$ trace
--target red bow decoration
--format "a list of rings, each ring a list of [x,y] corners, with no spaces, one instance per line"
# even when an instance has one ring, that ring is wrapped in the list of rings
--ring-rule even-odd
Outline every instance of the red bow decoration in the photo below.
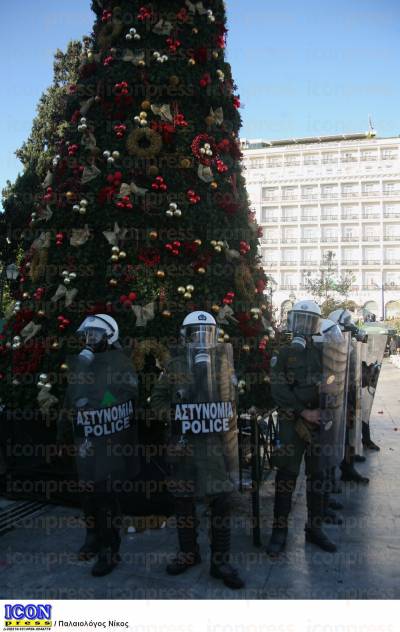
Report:
[[[156,121],[152,121],[151,125],[151,129],[158,132],[162,135],[163,143],[166,144],[170,144],[173,142],[176,131],[174,125],[168,123],[164,123]]]
[[[149,267],[153,267],[158,265],[161,259],[158,250],[152,248],[148,248],[142,250],[138,255],[138,260],[142,262]]]
[[[37,340],[30,340],[19,349],[13,352],[12,365],[12,371],[14,375],[31,374],[35,373],[39,368],[44,352],[44,348],[43,343]]]
[[[103,206],[107,202],[111,202],[113,198],[120,186],[122,182],[122,174],[119,170],[113,174],[107,175],[107,181],[109,182],[109,186],[103,187],[100,191],[98,195],[98,200],[99,204]]]

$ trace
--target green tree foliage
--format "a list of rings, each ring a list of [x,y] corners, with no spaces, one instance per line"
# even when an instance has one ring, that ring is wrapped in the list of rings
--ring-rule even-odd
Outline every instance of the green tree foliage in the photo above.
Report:
[[[150,386],[155,365],[175,341],[185,314],[198,308],[213,312],[221,328],[221,341],[233,342],[244,405],[251,403],[267,405],[267,372],[269,364],[269,309],[264,296],[267,283],[257,251],[260,231],[250,210],[241,166],[239,97],[225,56],[226,16],[224,0],[197,2],[159,0],[145,5],[136,0],[94,0],[96,18],[91,45],[84,45],[78,80],[69,86],[65,124],[62,117],[49,126],[44,122],[31,149],[21,148],[21,159],[33,157],[46,180],[29,217],[26,234],[30,236],[20,268],[21,276],[17,310],[5,333],[3,355],[9,368],[3,371],[4,394],[10,402],[31,406],[37,394],[37,384],[47,380],[47,393],[42,389],[41,410],[62,399],[68,353],[76,350],[75,332],[85,315],[100,312],[112,314],[118,321],[123,342],[131,347],[139,370],[150,373],[145,383]],[[41,161],[43,150],[49,164]]]
[[[334,261],[335,255],[330,251],[321,263],[321,268],[318,275],[309,274],[305,281],[306,288],[320,305],[324,317],[326,317],[333,311],[340,308],[355,311],[357,307],[356,303],[347,299],[355,280],[355,275],[347,273],[339,275],[337,271],[337,266]]]

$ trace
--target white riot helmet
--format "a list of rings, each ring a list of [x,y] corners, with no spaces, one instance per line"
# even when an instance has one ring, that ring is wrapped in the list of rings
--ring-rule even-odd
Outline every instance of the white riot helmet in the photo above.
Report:
[[[343,343],[344,339],[340,326],[337,323],[330,319],[322,319],[320,326],[320,342],[327,344],[338,345]]]
[[[318,333],[321,319],[321,309],[313,300],[305,299],[297,302],[288,314],[287,322],[288,330],[295,334],[306,336],[309,335],[314,335]]]
[[[218,338],[218,329],[216,321],[212,315],[203,311],[196,311],[189,314],[184,320],[180,331],[181,337],[181,341],[183,345],[195,349],[200,349],[205,350],[213,348],[217,346]]]
[[[352,315],[350,311],[346,309],[337,309],[329,314],[329,319],[338,324],[341,328],[343,330],[354,324]]]
[[[96,314],[96,315],[86,317],[76,332],[83,336],[85,343],[85,347],[80,355],[89,362],[93,360],[94,353],[97,352],[105,351],[119,340],[119,330],[118,325],[114,318],[106,314]]]

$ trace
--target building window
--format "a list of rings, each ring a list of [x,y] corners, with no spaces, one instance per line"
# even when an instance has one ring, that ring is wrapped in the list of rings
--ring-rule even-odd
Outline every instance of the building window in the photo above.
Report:
[[[377,151],[369,150],[365,150],[361,152],[361,160],[364,161],[372,161],[377,160]]]
[[[379,195],[379,182],[365,182],[363,183],[362,184],[362,192],[364,196],[375,196]]]
[[[282,207],[282,221],[289,222],[287,221],[293,222],[297,222],[298,218],[298,208],[296,207]]]
[[[384,182],[383,185],[383,194],[386,195],[395,195],[400,194],[400,181],[392,181],[388,182]]]
[[[325,185],[321,185],[321,196],[323,199],[327,199],[336,198],[338,194],[338,186],[335,184],[323,184]]]
[[[396,159],[397,155],[397,148],[384,148],[381,150],[381,154],[382,160],[392,160]]]
[[[259,169],[264,167],[264,159],[262,158],[254,158],[250,159],[250,168],[253,169]]]
[[[266,187],[262,189],[262,199],[265,200],[273,200],[278,198],[278,187]]]
[[[298,191],[297,187],[293,186],[284,186],[286,187],[282,187],[282,199],[285,200],[289,200],[296,199],[297,197]]]
[[[345,197],[356,197],[358,194],[358,184],[356,183],[343,183],[342,186],[342,196]]]
[[[277,222],[278,220],[278,207],[263,207],[262,210],[261,216],[262,222],[268,223],[269,222]]]
[[[315,154],[305,154],[304,157],[304,165],[309,165],[318,164],[319,162],[319,155],[314,153]]]
[[[302,199],[317,199],[318,197],[318,187],[315,185],[306,185],[301,187],[301,193]]]
[[[302,220],[307,221],[313,221],[317,220],[318,216],[318,207],[316,206],[304,206],[303,208],[302,206],[301,214]]]
[[[331,152],[327,153],[323,153],[322,156],[322,164],[328,164],[337,163],[338,159],[338,154]]]
[[[282,164],[282,157],[280,156],[268,156],[267,158],[266,165],[268,168],[272,168],[281,166]]]
[[[345,153],[341,154],[341,161],[344,162],[353,162],[357,161],[358,156],[357,152],[343,152]]]
[[[338,215],[338,206],[336,205],[322,205],[321,208],[321,218],[322,220],[326,220],[337,219]]]
[[[287,155],[285,159],[285,166],[296,166],[300,165],[300,158],[299,154],[295,154],[291,155]]]

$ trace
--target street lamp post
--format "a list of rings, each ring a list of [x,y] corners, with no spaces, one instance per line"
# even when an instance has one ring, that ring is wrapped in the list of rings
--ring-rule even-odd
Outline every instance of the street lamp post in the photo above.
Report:
[[[10,282],[16,281],[19,275],[19,271],[18,266],[14,263],[7,266],[3,266],[0,282],[0,313],[2,317],[4,314],[3,306],[4,296],[4,292],[6,280]]]

